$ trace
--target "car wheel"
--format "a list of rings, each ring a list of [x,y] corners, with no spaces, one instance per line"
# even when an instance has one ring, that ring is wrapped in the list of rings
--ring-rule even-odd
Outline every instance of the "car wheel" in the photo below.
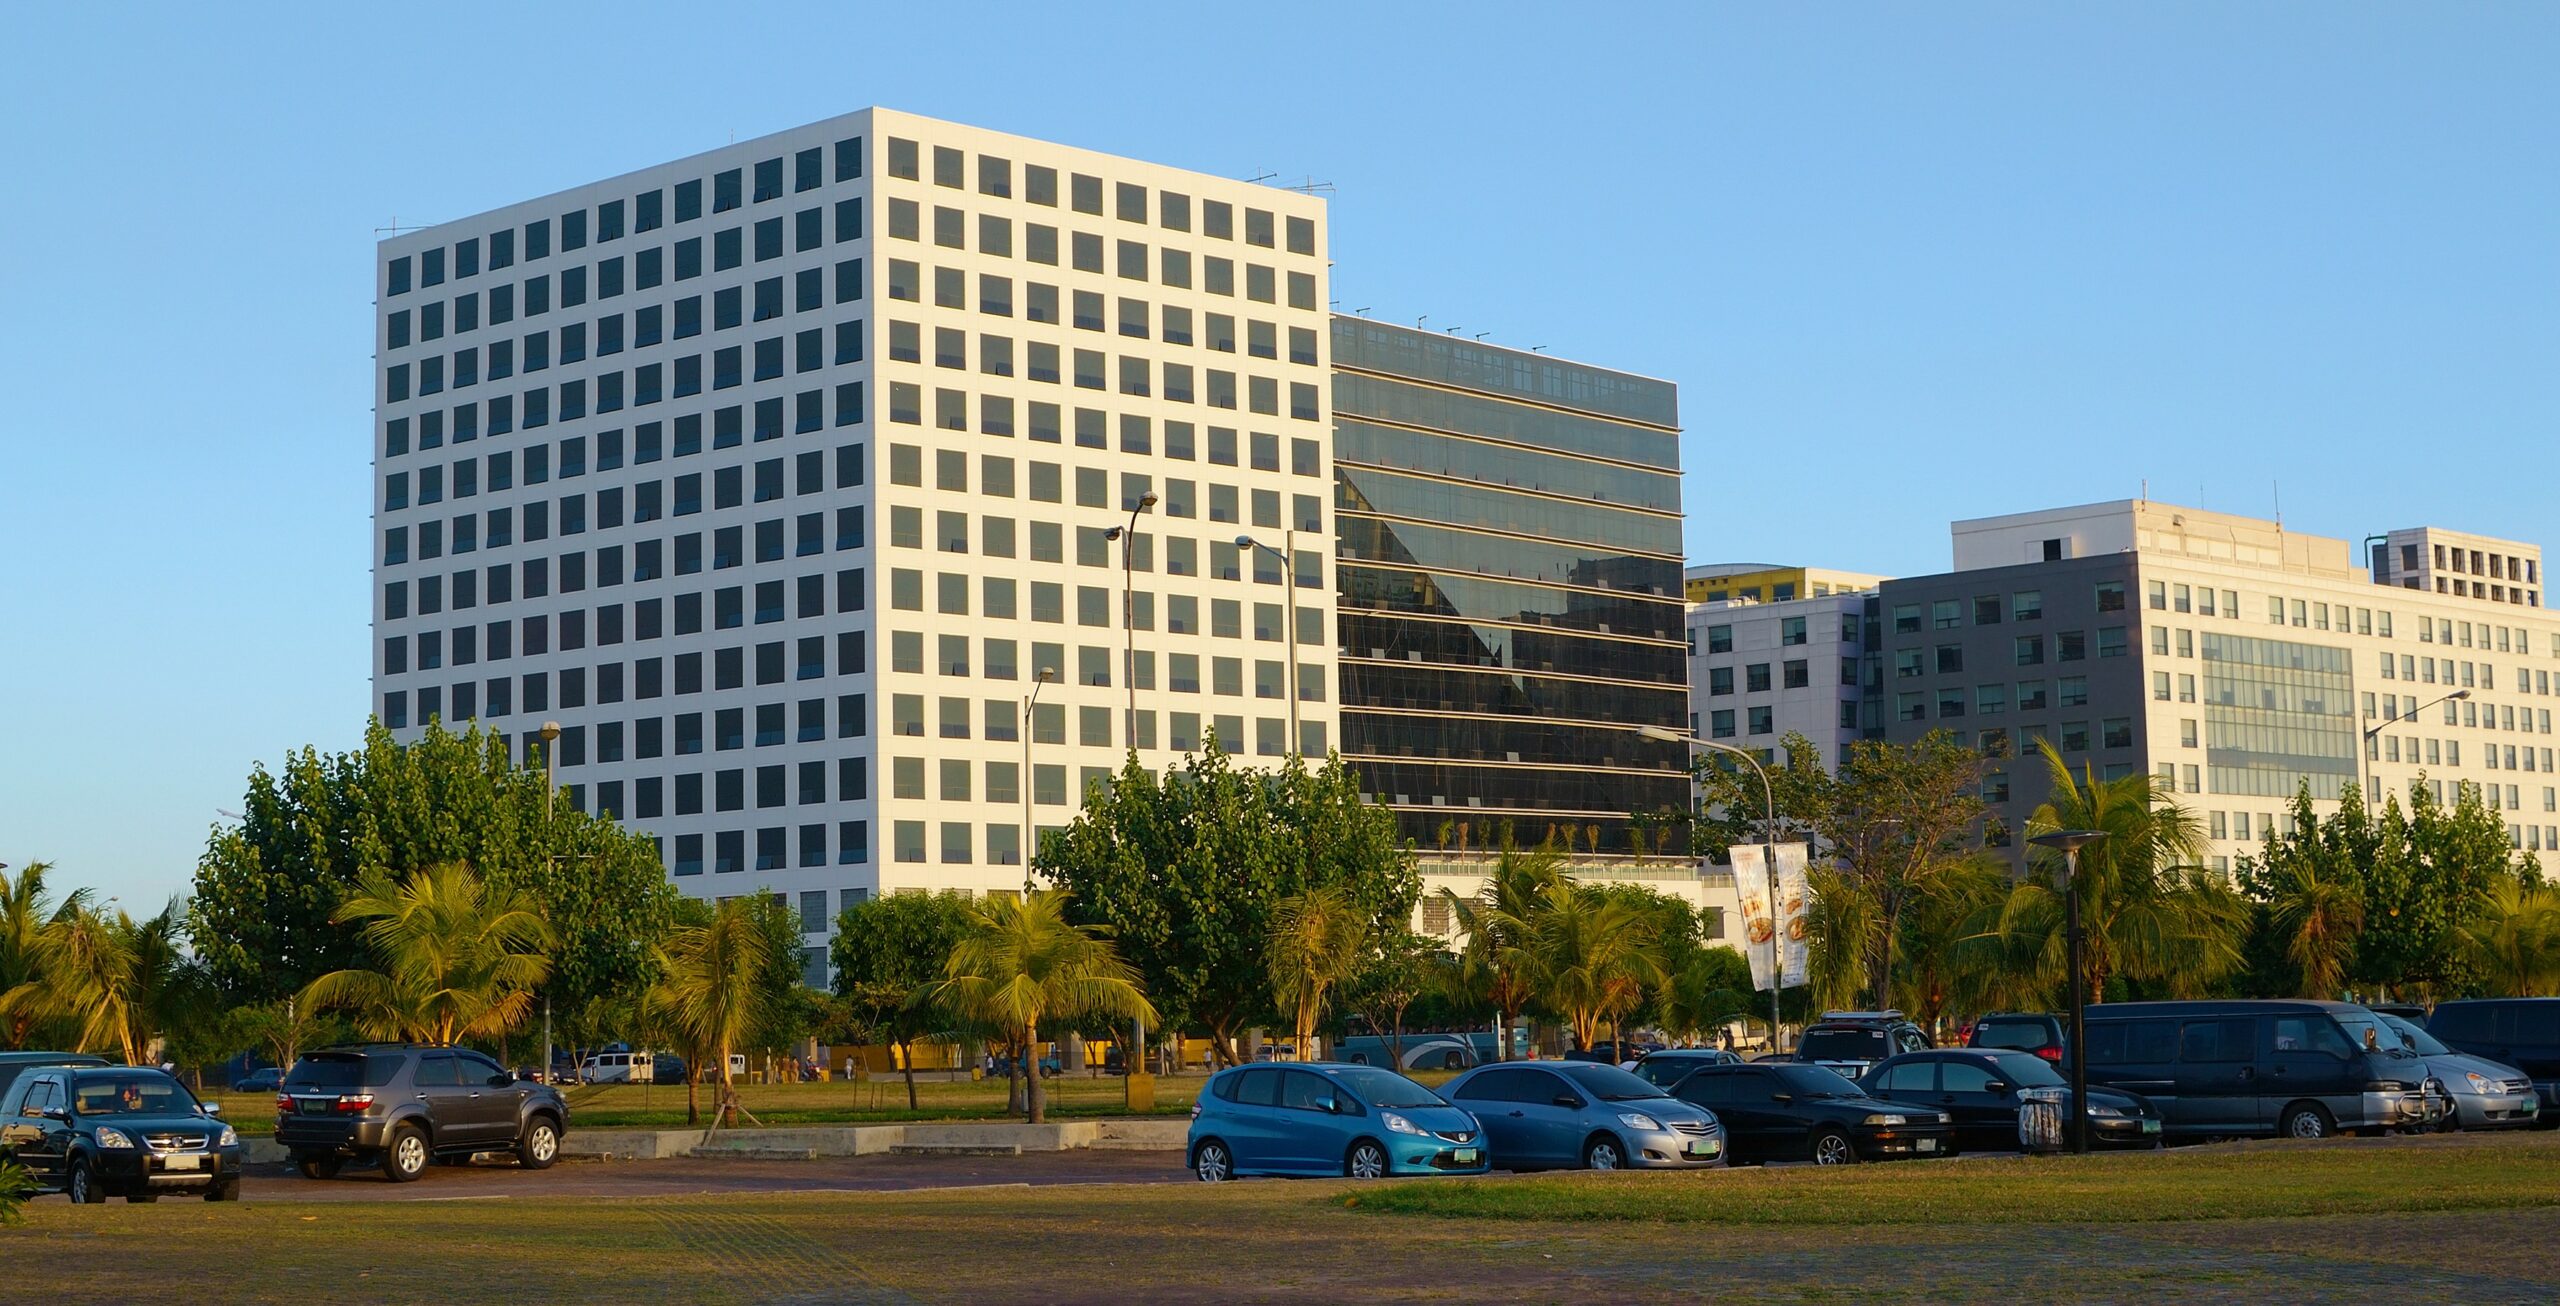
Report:
[[[343,1158],[332,1155],[303,1154],[295,1157],[295,1169],[307,1180],[327,1180],[335,1178],[343,1167]]]
[[[1357,1179],[1379,1179],[1386,1174],[1388,1163],[1384,1149],[1374,1142],[1363,1140],[1354,1145],[1348,1153],[1345,1170],[1348,1176]]]
[[[90,1164],[86,1159],[74,1159],[65,1184],[65,1193],[73,1204],[96,1204],[104,1201],[104,1195],[99,1189]]]
[[[2323,1107],[2312,1103],[2301,1103],[2286,1109],[2278,1133],[2284,1137],[2300,1139],[2317,1139],[2331,1136],[2337,1131],[2334,1121]]]
[[[538,1170],[548,1168],[557,1159],[559,1135],[556,1125],[547,1117],[537,1116],[530,1122],[516,1149],[516,1155],[521,1169]]]
[[[1825,1129],[1815,1135],[1811,1143],[1810,1158],[1815,1164],[1830,1166],[1854,1164],[1859,1159],[1853,1143],[1846,1134],[1836,1129]]]
[[[418,1180],[428,1167],[432,1155],[426,1136],[414,1126],[403,1125],[396,1128],[382,1155],[381,1168],[386,1178],[395,1183],[403,1183]]]
[[[205,1200],[212,1202],[229,1202],[238,1201],[241,1182],[237,1179],[232,1179],[215,1184],[205,1191]]]
[[[1599,1136],[1587,1142],[1583,1153],[1582,1162],[1585,1169],[1600,1171],[1613,1171],[1625,1167],[1625,1157],[1620,1144],[1613,1137]]]
[[[1222,1183],[1234,1177],[1231,1153],[1221,1141],[1209,1140],[1199,1145],[1195,1152],[1193,1166],[1196,1177],[1203,1183]]]

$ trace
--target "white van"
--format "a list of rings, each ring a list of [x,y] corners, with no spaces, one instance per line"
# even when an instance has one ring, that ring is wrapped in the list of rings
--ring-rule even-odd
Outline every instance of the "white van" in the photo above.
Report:
[[[654,1083],[653,1054],[646,1052],[610,1052],[590,1056],[580,1065],[580,1080],[588,1084],[611,1083]]]

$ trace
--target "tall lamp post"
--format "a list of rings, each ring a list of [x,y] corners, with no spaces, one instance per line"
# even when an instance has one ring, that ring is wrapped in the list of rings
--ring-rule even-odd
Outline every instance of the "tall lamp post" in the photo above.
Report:
[[[2449,692],[2421,705],[2412,713],[2398,718],[2379,721],[2362,732],[2357,759],[2360,775],[2373,776],[2367,760],[2367,752],[2378,735],[2390,727],[2415,721],[2420,713],[2440,704],[2471,699],[2471,691],[2466,688]],[[2368,795],[2369,802],[2378,801]]]
[[[1021,853],[1023,860],[1023,891],[1026,901],[1033,891],[1032,855],[1035,849],[1033,817],[1032,747],[1036,726],[1036,709],[1040,690],[1056,678],[1056,668],[1042,667],[1036,670],[1033,688],[1024,701],[1024,718],[1022,723],[1023,765],[1019,781],[1023,810],[1023,839]]]
[[[1279,562],[1287,607],[1286,622],[1290,739],[1285,753],[1291,757],[1301,756],[1303,744],[1300,717],[1300,697],[1299,638],[1294,567],[1294,528],[1284,531],[1284,548],[1276,550],[1249,535],[1238,535],[1235,540],[1236,546],[1250,553],[1257,551],[1270,554]]]
[[[1115,526],[1106,532],[1105,540],[1116,540],[1122,544],[1123,579],[1122,596],[1122,624],[1124,635],[1124,662],[1122,673],[1127,699],[1124,721],[1124,743],[1134,756],[1137,747],[1136,716],[1136,688],[1134,670],[1134,643],[1132,567],[1136,525],[1139,516],[1158,504],[1158,495],[1147,491],[1133,506],[1128,524],[1124,527]]]
[[[2076,1154],[2086,1152],[2086,1123],[2085,1008],[2083,991],[2082,938],[2077,880],[2077,860],[2080,848],[2108,837],[2103,830],[2059,830],[2032,837],[2032,844],[2063,850],[2065,861],[2066,933],[2068,977],[2068,1015],[2071,1097],[2065,1108],[2069,1118],[2068,1132],[2069,1150]]]
[[[543,743],[545,781],[544,845],[547,869],[553,860],[553,831],[551,827],[556,779],[556,742],[563,730],[557,720],[547,720],[540,726],[538,733]],[[550,993],[546,984],[543,1011],[543,1053],[541,1068],[545,1083],[551,1082],[554,1071],[554,1052]]]
[[[1642,725],[1637,732],[1641,737],[1661,742],[1681,744],[1694,751],[1716,751],[1740,757],[1758,773],[1764,792],[1763,848],[1771,923],[1771,1052],[1778,1052],[1782,1025],[1781,1000],[1784,976],[1779,944],[1778,891],[1776,860],[1776,814],[1773,789],[1767,769],[1757,756],[1747,750],[1658,725]]]

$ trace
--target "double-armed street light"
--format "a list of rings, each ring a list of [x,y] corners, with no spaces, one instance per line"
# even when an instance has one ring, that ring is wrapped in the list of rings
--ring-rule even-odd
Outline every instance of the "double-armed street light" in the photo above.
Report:
[[[1234,544],[1249,555],[1256,552],[1271,554],[1279,564],[1286,605],[1287,671],[1289,682],[1287,689],[1290,735],[1286,755],[1293,758],[1301,756],[1303,745],[1300,717],[1300,699],[1299,636],[1295,590],[1297,586],[1294,565],[1294,528],[1284,532],[1284,543],[1282,549],[1274,549],[1248,534],[1240,534],[1235,539]]]

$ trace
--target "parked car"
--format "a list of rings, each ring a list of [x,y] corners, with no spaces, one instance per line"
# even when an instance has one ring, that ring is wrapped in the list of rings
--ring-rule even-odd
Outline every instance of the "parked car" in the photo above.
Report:
[[[1483,1123],[1494,1163],[1510,1170],[1571,1167],[1599,1170],[1626,1168],[1692,1168],[1724,1164],[1725,1135],[1714,1112],[1672,1098],[1662,1087],[1616,1067],[1587,1062],[1510,1063],[1477,1066],[1443,1087],[1447,1097]]]
[[[1692,1071],[1702,1066],[1742,1064],[1742,1059],[1733,1052],[1713,1048],[1661,1049],[1644,1056],[1631,1072],[1667,1093]]]
[[[2431,1083],[2440,1085],[2446,1095],[2448,1111],[2442,1127],[2470,1130],[2530,1127],[2539,1122],[2539,1102],[2530,1079],[2519,1069],[2452,1050],[2422,1027],[2398,1015],[2377,1011],[2376,1015],[2386,1029],[2399,1036],[2401,1045],[2424,1060]]]
[[[1402,1070],[1463,1070],[1478,1064],[1480,1059],[1472,1046],[1462,1037],[1440,1034],[1409,1034],[1401,1040]],[[1387,1065],[1396,1049],[1392,1040],[1374,1036],[1359,1036],[1342,1040],[1336,1050],[1339,1060],[1353,1064]]]
[[[2427,1121],[2426,1065],[2392,1040],[2386,1046],[2376,1017],[2361,1007],[2339,1002],[2275,1000],[2113,1002],[2085,1010],[2089,1082],[2140,1095],[2159,1109],[2166,1137],[2258,1136],[2325,1137],[2343,1130],[2366,1132],[2422,1127]]]
[[[1481,1173],[1488,1167],[1488,1152],[1477,1119],[1412,1080],[1381,1068],[1345,1063],[1318,1062],[1232,1067],[1212,1077],[1194,1102],[1186,1147],[1187,1163],[1202,1182],[1218,1182],[1245,1175],[1341,1175],[1370,1179],[1398,1174]]]
[[[1929,1158],[1954,1154],[1949,1114],[1876,1099],[1837,1073],[1819,1065],[1757,1062],[1743,1065],[1701,1067],[1682,1080],[1675,1092],[1678,1099],[1713,1111],[1723,1124],[1734,1163],[1808,1160],[1821,1165],[1849,1164],[1864,1160]]]
[[[198,1195],[215,1202],[237,1199],[242,1175],[242,1154],[236,1130],[171,1076],[153,1068],[54,1064],[29,1066],[0,1100],[0,1153],[24,1166],[39,1191],[60,1191],[77,1204],[90,1204],[118,1195],[133,1203],[151,1203],[164,1194]]]
[[[570,1117],[567,1105],[554,1087],[523,1081],[482,1054],[470,1050],[397,1044],[374,1044],[312,1052],[296,1061],[277,1099],[276,1139],[306,1179],[333,1178],[347,1161],[376,1166],[393,1182],[417,1180],[431,1162],[460,1164],[481,1153],[511,1152],[524,1169],[543,1169],[554,1163]]]
[[[2028,1053],[2054,1065],[2064,1063],[2067,1031],[2063,1017],[2044,1013],[1996,1013],[1983,1016],[1974,1025],[1967,1039],[1967,1047],[1992,1049],[2011,1049]]]
[[[579,1081],[589,1084],[622,1083],[655,1083],[654,1059],[649,1052],[614,1051],[599,1053],[584,1059],[579,1068]]]
[[[2428,1021],[2428,1010],[2424,1005],[2404,1003],[2367,1003],[2366,1008],[2378,1014],[2392,1015],[2423,1028]]]
[[[1662,1044],[1648,1041],[1628,1041],[1624,1043],[1603,1039],[1587,1049],[1578,1049],[1565,1053],[1564,1060],[1619,1065],[1661,1049]]]
[[[0,1098],[4,1098],[20,1076],[38,1067],[55,1066],[107,1066],[111,1064],[103,1058],[86,1054],[52,1051],[28,1050],[0,1052]]]
[[[1797,1044],[1794,1060],[1830,1068],[1845,1078],[1854,1079],[1888,1057],[1933,1046],[1926,1033],[1897,1010],[1874,1012],[1828,1011],[1807,1028]]]
[[[2051,1064],[2031,1053],[2006,1049],[1932,1049],[1898,1056],[1879,1064],[1857,1082],[1870,1096],[1951,1115],[1955,1146],[1966,1151],[2028,1150],[2031,1131],[2022,1131],[2022,1113],[2035,1103],[2051,1107],[2044,1119],[2057,1125],[2069,1119],[2070,1086]],[[2092,1086],[2087,1103],[2088,1142],[2092,1148],[2146,1148],[2162,1146],[2161,1120],[2155,1109],[2138,1095]],[[2067,1145],[2067,1134],[2050,1125],[2032,1145],[2046,1149]]]
[[[231,1091],[241,1093],[274,1092],[282,1086],[283,1070],[277,1067],[265,1067],[248,1072],[232,1083]]]
[[[2427,1031],[2449,1048],[2520,1069],[2534,1086],[2539,1103],[2538,1121],[2545,1127],[2560,1126],[2560,998],[2501,998],[2447,1001],[2436,1006],[2426,1023]]]

